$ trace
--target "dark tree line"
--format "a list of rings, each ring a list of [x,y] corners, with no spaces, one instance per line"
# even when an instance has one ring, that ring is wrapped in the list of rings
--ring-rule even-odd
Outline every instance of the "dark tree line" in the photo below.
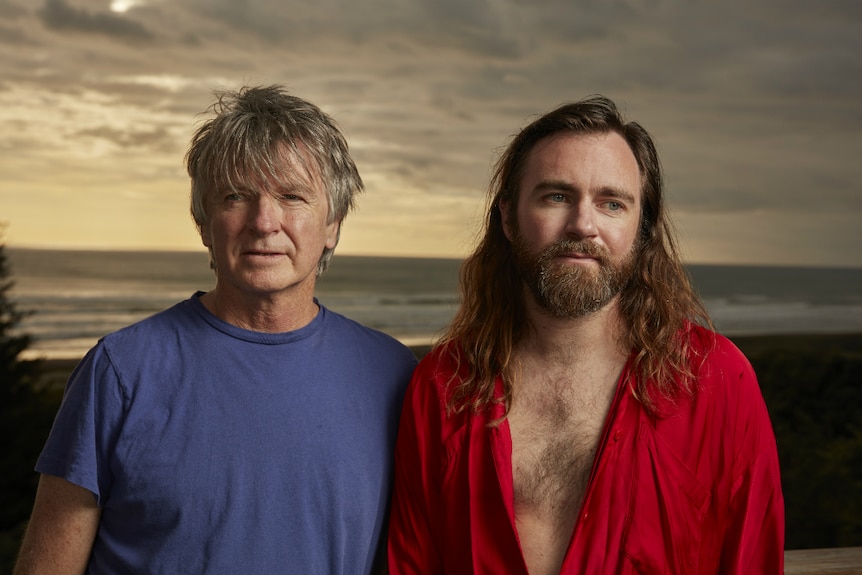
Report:
[[[757,373],[775,430],[779,453],[786,510],[786,545],[787,549],[862,546],[862,345],[862,336],[824,336],[758,338],[757,348],[747,353]],[[746,345],[741,340],[740,347],[745,351]]]
[[[2,237],[3,230],[0,226],[0,441],[2,445],[0,452],[0,572],[10,572],[32,506],[37,480],[33,467],[50,428],[59,398],[57,392],[39,391],[36,385],[41,368],[40,362],[20,360],[20,355],[31,343],[31,337],[16,330],[28,312],[19,310],[9,293],[14,284]]]

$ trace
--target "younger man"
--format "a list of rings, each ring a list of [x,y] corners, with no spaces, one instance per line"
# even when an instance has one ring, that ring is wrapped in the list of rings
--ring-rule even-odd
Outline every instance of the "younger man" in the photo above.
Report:
[[[396,479],[389,535],[389,564],[391,573],[516,575],[658,573],[694,574],[782,572],[784,515],[776,447],[770,421],[751,366],[730,341],[700,325],[710,325],[704,307],[692,289],[678,257],[664,207],[659,159],[649,134],[636,123],[626,123],[611,100],[595,97],[554,110],[526,127],[511,143],[496,167],[484,238],[462,268],[462,305],[443,341],[422,361],[407,392],[396,451]]]

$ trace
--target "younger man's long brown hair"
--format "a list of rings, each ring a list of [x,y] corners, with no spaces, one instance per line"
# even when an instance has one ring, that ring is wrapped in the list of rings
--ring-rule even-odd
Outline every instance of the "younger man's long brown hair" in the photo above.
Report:
[[[595,96],[557,108],[534,121],[517,134],[497,163],[489,188],[489,201],[484,235],[475,251],[465,261],[461,269],[461,306],[437,348],[448,345],[456,362],[468,374],[463,381],[453,380],[448,407],[451,412],[482,411],[495,402],[494,392],[496,376],[503,374],[503,400],[507,413],[512,398],[513,352],[528,328],[523,300],[522,281],[516,269],[511,246],[504,233],[499,204],[505,201],[516,207],[519,189],[528,156],[538,142],[557,133],[587,134],[617,132],[625,139],[634,154],[640,170],[643,199],[635,273],[620,295],[621,314],[627,328],[624,344],[634,352],[632,367],[636,376],[635,394],[648,409],[653,409],[656,395],[673,398],[693,390],[692,367],[689,360],[689,322],[711,325],[702,301],[693,290],[678,254],[671,223],[664,208],[661,166],[652,138],[638,123],[625,121],[614,102],[602,96]]]

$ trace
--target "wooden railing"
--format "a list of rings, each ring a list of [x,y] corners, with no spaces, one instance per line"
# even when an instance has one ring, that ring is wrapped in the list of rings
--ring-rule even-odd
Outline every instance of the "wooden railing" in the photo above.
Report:
[[[785,575],[862,575],[862,547],[846,547],[844,548],[814,549],[790,550],[785,552]]]

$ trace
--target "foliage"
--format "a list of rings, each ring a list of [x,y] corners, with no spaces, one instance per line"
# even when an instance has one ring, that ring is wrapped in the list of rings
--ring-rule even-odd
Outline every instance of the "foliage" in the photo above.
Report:
[[[15,331],[28,312],[21,311],[10,297],[10,291],[14,284],[4,245],[0,240],[0,437],[4,446],[0,453],[0,572],[11,572],[11,565],[32,506],[37,480],[33,467],[46,437],[57,406],[56,397],[45,391],[39,391],[35,385],[41,368],[40,362],[21,360],[20,355],[31,344],[31,336]],[[0,239],[4,230],[0,226]]]
[[[773,346],[748,355],[759,378],[775,430],[781,464],[786,510],[786,545],[787,549],[862,546],[862,350],[858,346],[845,348],[813,345],[810,338],[807,346]]]
[[[15,330],[23,319],[28,313],[18,309],[16,303],[10,299],[10,292],[14,285],[11,276],[11,272],[4,244],[0,242],[0,380],[3,384],[0,388],[0,400],[5,405],[7,399],[14,398],[16,394],[25,393],[31,388],[37,368],[34,362],[20,361],[18,356],[31,344],[31,337],[27,334],[16,334]],[[4,229],[0,226],[0,240]]]

